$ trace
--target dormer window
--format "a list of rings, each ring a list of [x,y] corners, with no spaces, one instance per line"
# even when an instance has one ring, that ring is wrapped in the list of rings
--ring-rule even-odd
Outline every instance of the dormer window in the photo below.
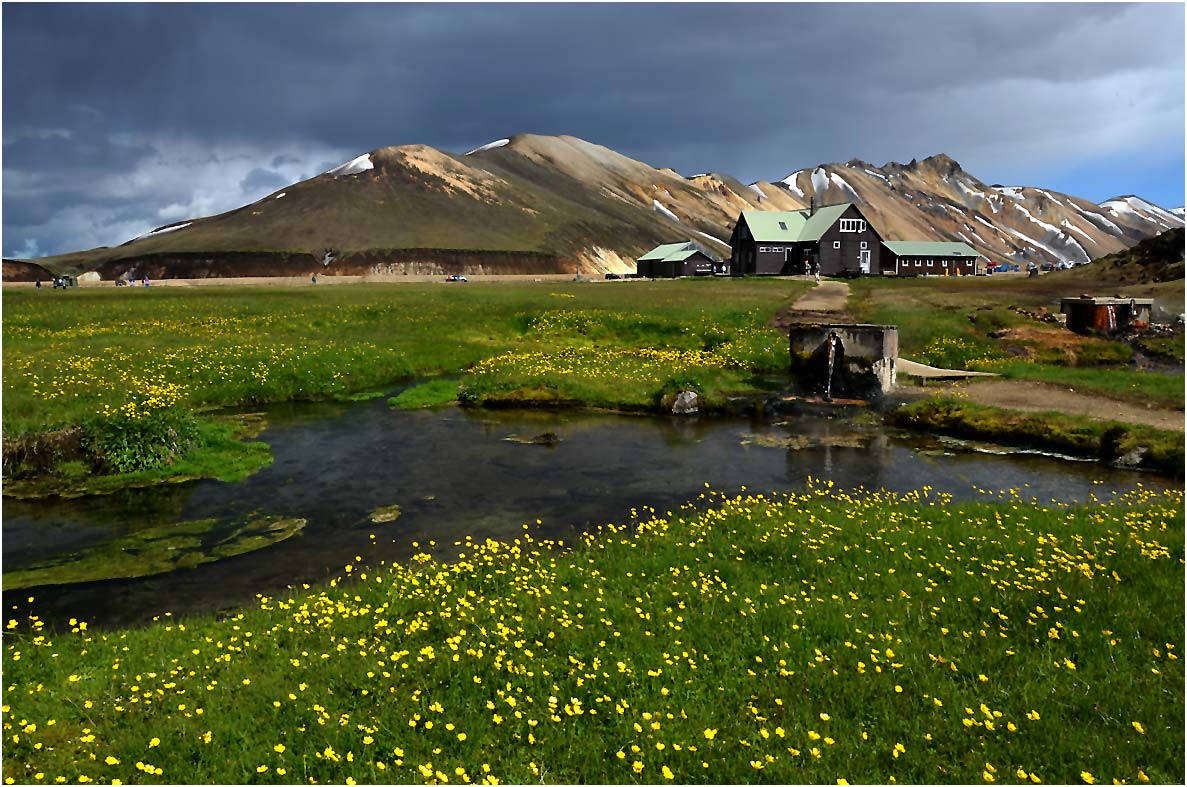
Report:
[[[782,221],[779,221],[778,223],[781,230],[786,231],[788,230],[786,223]]]
[[[866,228],[866,221],[859,219],[841,219],[839,222],[839,228],[841,232],[864,232]]]

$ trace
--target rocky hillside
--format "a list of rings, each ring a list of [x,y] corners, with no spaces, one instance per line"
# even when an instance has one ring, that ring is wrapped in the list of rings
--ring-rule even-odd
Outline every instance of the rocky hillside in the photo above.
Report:
[[[1098,205],[1077,197],[1036,187],[987,185],[962,169],[957,162],[942,154],[904,165],[892,162],[879,168],[857,160],[844,164],[832,164],[792,173],[779,183],[801,201],[816,196],[824,204],[854,200],[887,240],[926,239],[964,241],[992,259],[1019,262],[1070,261],[1079,264],[1128,247],[1142,239],[1184,224],[1181,218],[1134,196],[1118,197]]]
[[[658,169],[577,137],[516,135],[458,156],[421,145],[381,148],[227,213],[175,222],[121,245],[37,260],[51,270],[99,271],[106,280],[120,276],[189,277],[277,274],[395,272],[625,272],[634,270],[634,258],[661,243],[690,238],[716,253],[728,257],[728,238],[740,210],[798,210],[816,196],[820,204],[855,201],[888,240],[964,240],[992,258],[1042,261],[1066,259],[1085,262],[1182,223],[1178,217],[1131,196],[1100,204],[1037,188],[986,186],[946,156],[878,167],[855,161],[795,172],[780,181],[743,184],[726,174],[706,173],[685,177],[670,169]]]
[[[1070,281],[1079,281],[1096,286],[1107,284],[1127,285],[1157,283],[1184,279],[1184,256],[1185,230],[1180,227],[1142,241],[1130,248],[1105,256],[1086,265],[1065,271],[1053,271],[1052,275],[1066,278]]]

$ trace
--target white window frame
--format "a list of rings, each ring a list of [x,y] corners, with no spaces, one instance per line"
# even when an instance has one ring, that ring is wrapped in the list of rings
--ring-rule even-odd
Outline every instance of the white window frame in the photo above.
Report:
[[[931,259],[927,259],[927,265],[925,265],[929,268],[933,267],[933,262],[935,262]]]
[[[840,219],[839,224],[839,228],[840,232],[864,232],[866,228],[866,222],[861,219]]]
[[[867,249],[869,243],[865,241],[861,241],[860,248],[863,250]]]
[[[764,247],[759,247],[758,250],[761,253],[765,253],[768,251],[768,247],[762,246]]]
[[[779,246],[772,246],[769,251],[778,253],[783,251],[783,248]]]
[[[941,261],[941,266],[947,268],[948,266],[948,259],[947,261],[946,259]]]
[[[833,246],[834,249],[840,249],[841,247],[841,243],[838,239],[837,241],[834,241]]]

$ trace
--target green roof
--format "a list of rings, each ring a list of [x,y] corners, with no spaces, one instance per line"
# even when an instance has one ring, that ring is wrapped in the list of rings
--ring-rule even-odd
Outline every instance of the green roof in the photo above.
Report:
[[[700,253],[712,260],[717,261],[715,256],[707,253],[692,240],[678,243],[664,244],[659,246],[638,258],[638,261],[657,261],[680,262],[685,260],[694,254]]]
[[[808,209],[793,211],[743,211],[742,215],[754,240],[761,242],[794,242],[819,240],[826,230],[834,224],[853,203],[843,203],[818,208],[813,216]]]
[[[967,244],[962,242],[926,242],[904,241],[883,241],[883,245],[897,256],[946,257],[965,256],[976,257],[980,254]]]
[[[689,240],[684,242],[665,244],[658,246],[637,259],[640,261],[662,260],[672,254],[688,250],[692,245]]]

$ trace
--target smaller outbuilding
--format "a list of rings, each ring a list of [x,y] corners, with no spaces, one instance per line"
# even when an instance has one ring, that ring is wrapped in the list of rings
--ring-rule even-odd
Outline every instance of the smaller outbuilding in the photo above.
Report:
[[[1109,335],[1128,330],[1143,330],[1148,327],[1151,319],[1153,299],[1111,297],[1095,297],[1083,295],[1078,298],[1062,298],[1060,312],[1066,315],[1066,328],[1080,334],[1096,333]]]
[[[637,276],[648,278],[672,278],[686,276],[712,276],[721,259],[710,253],[693,241],[688,241],[660,245],[637,259]]]
[[[883,241],[882,265],[884,271],[899,276],[944,275],[975,275],[980,254],[966,243],[949,242]]]

